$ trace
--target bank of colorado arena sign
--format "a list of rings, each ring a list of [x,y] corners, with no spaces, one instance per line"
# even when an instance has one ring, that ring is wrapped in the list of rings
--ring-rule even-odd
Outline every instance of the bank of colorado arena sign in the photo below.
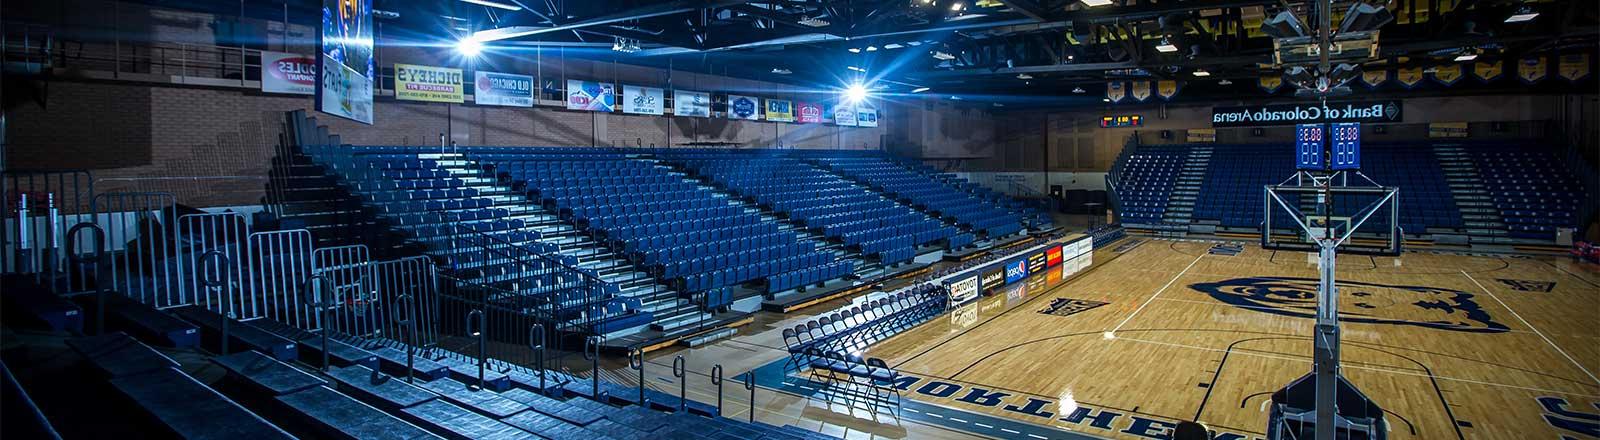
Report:
[[[1401,103],[1396,100],[1333,103],[1315,103],[1220,107],[1213,107],[1213,127],[1229,127],[1285,125],[1308,123],[1343,122],[1388,123],[1401,121]]]

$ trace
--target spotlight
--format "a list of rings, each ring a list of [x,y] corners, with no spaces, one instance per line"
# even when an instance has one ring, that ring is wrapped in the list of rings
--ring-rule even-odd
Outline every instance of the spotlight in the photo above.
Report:
[[[1294,13],[1286,10],[1279,13],[1270,18],[1263,21],[1261,27],[1262,32],[1273,38],[1280,38],[1299,37],[1306,36],[1305,27]]]
[[[481,54],[484,47],[482,42],[474,36],[467,36],[457,41],[455,48],[458,53],[469,58],[476,57]]]
[[[1210,73],[1202,69],[1196,69],[1193,73],[1194,76],[1199,77],[1205,77],[1210,76]]]
[[[1344,33],[1374,31],[1394,20],[1393,14],[1384,6],[1357,2],[1350,7],[1340,25],[1339,32]]]
[[[1474,53],[1464,53],[1454,58],[1454,61],[1457,62],[1471,61],[1477,59],[1478,55]]]
[[[1028,80],[1033,79],[1033,76],[1029,75],[1025,73],[1020,73],[1022,74],[1018,74],[1016,78],[1022,80]]]
[[[1227,79],[1223,79],[1218,82],[1218,85],[1226,86],[1231,84],[1232,86],[1233,82]]]
[[[844,94],[847,102],[859,102],[865,100],[868,96],[869,92],[864,86],[858,83],[855,83],[850,85],[845,89]]]
[[[953,11],[960,11],[964,9],[964,4],[959,2],[955,2],[957,3],[952,4],[951,9]]]
[[[1505,23],[1518,23],[1530,21],[1537,17],[1540,14],[1529,6],[1522,6],[1511,16],[1504,20]]]
[[[911,93],[921,93],[930,90],[930,88],[928,87],[918,87],[911,90]]]
[[[874,46],[868,45],[865,50],[869,52],[876,51],[879,49],[875,46]]]
[[[1165,53],[1170,53],[1178,51],[1178,48],[1170,42],[1168,38],[1163,38],[1160,43],[1155,47],[1158,52]]]
[[[848,51],[852,53],[860,53],[862,49],[858,48],[849,48]]]
[[[770,73],[782,75],[788,75],[793,73],[790,69],[782,68],[773,68]]]

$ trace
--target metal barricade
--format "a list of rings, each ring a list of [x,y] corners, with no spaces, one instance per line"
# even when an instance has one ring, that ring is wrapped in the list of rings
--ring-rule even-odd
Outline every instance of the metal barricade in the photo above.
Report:
[[[333,312],[330,316],[332,322],[322,322],[321,324],[348,335],[366,337],[374,335],[382,324],[381,315],[383,310],[371,285],[372,268],[368,248],[364,245],[347,245],[314,249],[313,255],[312,276],[326,278],[332,287],[331,298]]]
[[[209,310],[221,311],[222,295],[231,296],[230,304],[243,304],[242,291],[235,283],[228,283],[215,290],[204,287],[204,275],[201,269],[202,256],[214,251],[226,256],[233,267],[228,269],[233,273],[244,273],[244,248],[250,232],[249,227],[243,216],[236,213],[209,213],[205,214],[190,214],[179,217],[177,227],[180,261],[178,266],[179,280],[178,285],[180,302],[199,305]]]
[[[241,320],[267,317],[300,329],[315,329],[315,315],[304,308],[299,298],[304,281],[312,275],[314,241],[309,230],[300,229],[280,231],[260,232],[250,234],[247,241],[248,245],[246,271],[241,280],[248,288],[246,298],[250,303],[236,305]]]
[[[374,333],[378,335],[391,335],[408,334],[408,344],[419,347],[433,346],[438,342],[440,307],[435,267],[427,257],[417,256],[396,260],[375,262],[370,265],[371,279],[377,305],[388,304],[403,308],[388,311],[394,318],[376,320],[381,326]],[[401,304],[403,298],[407,303]]]
[[[138,301],[159,308],[166,308],[187,305],[178,288],[180,278],[178,250],[169,233],[176,218],[176,203],[173,194],[157,192],[118,192],[99,194],[94,199],[96,222],[105,228],[112,244],[112,252],[109,262],[111,281],[110,288]],[[122,249],[118,252],[117,243],[123,243]]]
[[[93,220],[85,217],[94,212],[93,178],[89,171],[51,171],[7,170],[0,174],[0,273],[33,273],[42,284],[45,278],[54,275],[41,269],[48,267],[62,267],[67,252],[54,251],[42,252],[45,247],[55,248],[66,225]]]

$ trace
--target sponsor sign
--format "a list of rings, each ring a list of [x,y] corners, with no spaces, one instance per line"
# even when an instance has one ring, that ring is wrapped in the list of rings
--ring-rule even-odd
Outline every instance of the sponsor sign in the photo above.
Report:
[[[800,102],[797,106],[798,112],[798,122],[803,123],[823,123],[823,107],[818,103]]]
[[[1186,141],[1192,143],[1211,143],[1216,141],[1216,129],[1188,129],[1186,132]]]
[[[732,119],[759,120],[761,114],[760,111],[759,98],[749,96],[735,95],[729,95],[727,105],[727,117]]]
[[[1007,263],[1003,266],[1005,273],[1005,281],[1007,284],[1016,282],[1025,278],[1028,274],[1025,259],[1018,259]]]
[[[633,114],[664,115],[664,90],[659,88],[643,87],[624,85],[623,90],[623,112]]]
[[[795,122],[795,109],[792,101],[787,100],[769,99],[765,99],[765,117],[767,121],[782,122]]]
[[[856,114],[856,121],[858,126],[865,127],[875,127],[879,126],[878,113],[876,109],[868,108],[858,108]]]
[[[373,83],[375,75],[372,0],[322,0],[321,15],[322,19],[319,40],[321,62],[317,70],[321,78],[316,90],[318,111],[368,124],[373,123]]]
[[[1045,270],[1047,266],[1047,259],[1046,252],[1040,251],[1028,256],[1027,260],[1028,272],[1030,274],[1036,274]]]
[[[463,73],[461,69],[404,64],[394,64],[395,77],[395,99],[417,101],[459,103],[464,101]]]
[[[1300,124],[1305,123],[1346,122],[1385,123],[1401,121],[1401,105],[1399,100],[1388,100],[1384,101],[1365,101],[1323,104],[1314,102],[1285,104],[1224,107],[1213,107],[1213,127],[1233,127]]]
[[[474,102],[483,105],[533,107],[533,77],[531,76],[492,72],[479,71],[475,73],[474,88]]]
[[[614,84],[574,80],[568,80],[566,91],[567,97],[566,108],[572,110],[581,110],[607,112],[614,112],[615,88]]]
[[[317,84],[316,63],[315,57],[288,53],[263,51],[261,66],[261,91],[268,93],[285,93],[290,94],[313,95]]]
[[[692,91],[674,90],[674,108],[673,113],[677,116],[706,117],[710,116],[711,101],[709,93]]]
[[[1428,124],[1428,134],[1430,138],[1465,138],[1469,136],[1468,123],[1464,122],[1436,122]]]
[[[957,305],[965,303],[977,297],[980,289],[980,281],[978,276],[972,276],[952,283],[948,286],[951,296],[950,301],[952,305]]]
[[[834,108],[834,120],[836,125],[845,126],[857,126],[857,112],[855,108],[850,106],[841,105]]]
[[[1054,246],[1045,250],[1046,258],[1046,264],[1052,267],[1060,264],[1063,260],[1063,246]]]
[[[982,290],[988,290],[1005,284],[1005,272],[1003,268],[997,268],[983,272],[980,277],[981,287]]]

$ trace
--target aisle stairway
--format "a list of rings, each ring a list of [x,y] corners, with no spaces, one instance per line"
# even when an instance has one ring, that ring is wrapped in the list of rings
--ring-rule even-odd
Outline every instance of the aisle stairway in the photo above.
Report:
[[[1461,213],[1463,225],[1468,236],[1475,241],[1491,243],[1506,235],[1506,227],[1494,202],[1482,179],[1478,167],[1464,147],[1439,144],[1431,149],[1438,160],[1453,199]]]
[[[1200,194],[1213,149],[1208,145],[1198,145],[1190,148],[1185,156],[1183,164],[1168,200],[1166,210],[1162,217],[1162,222],[1187,224],[1191,222],[1195,206]]]

